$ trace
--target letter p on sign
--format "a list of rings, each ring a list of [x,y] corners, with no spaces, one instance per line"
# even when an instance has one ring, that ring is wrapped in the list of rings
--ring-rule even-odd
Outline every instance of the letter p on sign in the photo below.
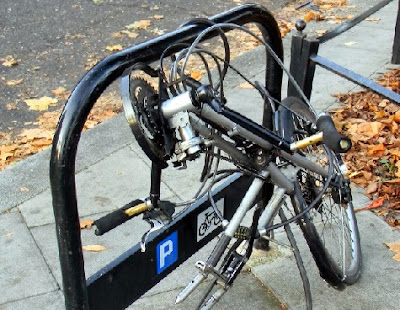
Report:
[[[158,244],[156,249],[157,261],[157,274],[159,274],[175,262],[177,261],[178,257],[178,235],[176,230],[169,236],[163,240]]]

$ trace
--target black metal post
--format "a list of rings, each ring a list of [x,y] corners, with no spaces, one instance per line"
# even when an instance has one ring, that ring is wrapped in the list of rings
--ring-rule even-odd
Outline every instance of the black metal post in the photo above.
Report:
[[[391,62],[394,64],[400,64],[400,0],[399,1],[397,15],[397,17],[395,29],[395,34],[393,44],[392,58]]]
[[[297,33],[292,37],[291,56],[290,71],[301,90],[303,91],[306,97],[310,99],[312,90],[312,86],[315,70],[315,63],[310,58],[310,56],[318,53],[319,41],[314,39],[309,39],[303,32],[306,26],[304,21],[301,20],[296,22]],[[289,81],[288,88],[288,96],[294,96],[303,99],[291,81]]]

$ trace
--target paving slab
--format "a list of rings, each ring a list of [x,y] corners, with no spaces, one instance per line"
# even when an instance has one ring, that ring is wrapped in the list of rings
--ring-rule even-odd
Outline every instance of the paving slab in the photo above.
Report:
[[[29,310],[36,309],[45,310],[49,310],[64,309],[64,300],[62,292],[59,290],[53,292],[40,295],[19,300],[3,304],[0,304],[0,310]]]
[[[18,211],[0,214],[0,287],[2,291],[0,295],[0,306],[5,303],[30,297],[37,295],[54,291],[59,289],[44,259],[22,217]]]

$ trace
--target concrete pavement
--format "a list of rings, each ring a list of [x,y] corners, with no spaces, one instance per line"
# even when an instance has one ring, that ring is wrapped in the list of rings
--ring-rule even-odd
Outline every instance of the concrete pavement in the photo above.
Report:
[[[0,292],[0,309],[63,309],[62,285],[48,177],[49,149],[0,172]],[[145,197],[149,192],[150,163],[135,141],[122,114],[83,134],[79,149],[77,163],[77,185],[79,210],[81,218],[96,218],[130,201],[133,197]],[[400,296],[400,265],[391,258],[392,254],[383,243],[399,240],[400,234],[371,213],[357,213],[360,228],[364,261],[362,277],[358,283],[342,292],[331,289],[319,277],[311,257],[303,242],[300,234],[296,234],[310,279],[315,309],[397,309]],[[274,245],[272,251],[265,254],[255,251],[247,272],[243,273],[215,309],[281,309],[280,302],[292,309],[304,309],[304,296],[292,253],[281,246]],[[390,66],[391,53],[398,2],[394,1],[373,16],[381,19],[376,23],[364,22],[345,33],[321,46],[319,54],[365,76],[373,76]],[[144,231],[146,225],[139,220],[132,224],[126,224],[102,237],[96,237],[92,231],[82,230],[83,244],[102,244],[108,249],[99,253],[84,252],[87,277],[131,247],[142,234],[130,230],[133,225]],[[130,307],[130,309],[172,309],[177,292],[192,279],[196,272],[193,262],[206,258],[211,248],[212,243],[190,259]],[[311,102],[318,111],[335,107],[335,101],[330,94],[354,90],[355,85],[322,70],[317,69]],[[195,190],[196,176],[202,165],[196,162],[191,164],[187,172],[168,171],[162,175],[162,199],[188,199]],[[257,57],[261,57],[258,48],[236,60],[237,66],[246,65],[254,79],[262,80],[263,70],[257,66]],[[249,100],[251,92],[237,87],[237,81],[232,80],[226,89],[228,99],[236,107],[240,107],[244,99]],[[354,193],[356,207],[365,205],[369,200],[357,188]],[[195,296],[175,309],[191,309],[197,303]],[[290,50],[290,39],[284,38],[286,61]]]

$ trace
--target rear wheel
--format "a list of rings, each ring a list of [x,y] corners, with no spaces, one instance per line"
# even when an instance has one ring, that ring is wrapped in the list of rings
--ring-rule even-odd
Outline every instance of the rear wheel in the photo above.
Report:
[[[322,166],[328,166],[328,154],[333,160],[333,177],[328,187],[318,202],[315,200],[326,182],[325,178],[304,168],[298,169],[295,184],[296,194],[292,202],[296,213],[300,213],[311,204],[315,204],[311,209],[299,222],[300,226],[320,272],[321,277],[334,287],[340,289],[346,284],[353,284],[359,279],[361,268],[361,254],[359,233],[352,203],[351,191],[349,187],[349,183],[340,171],[339,166],[338,156],[322,146],[313,147],[303,150],[302,155]],[[279,107],[278,129],[285,138],[294,141],[304,138],[308,133],[308,127],[302,119],[284,107]],[[284,106],[288,107],[295,106],[295,111],[308,107],[300,100],[293,97],[285,98]]]

